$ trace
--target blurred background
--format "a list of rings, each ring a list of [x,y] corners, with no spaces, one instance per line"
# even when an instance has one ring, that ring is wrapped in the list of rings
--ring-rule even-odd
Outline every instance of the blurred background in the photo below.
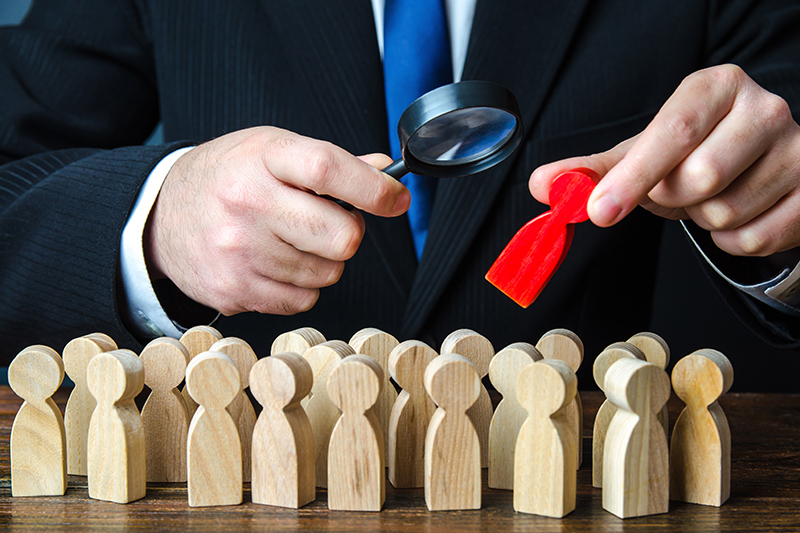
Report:
[[[650,330],[662,336],[671,345],[671,363],[700,348],[711,348],[721,351],[731,359],[735,372],[733,392],[800,392],[800,352],[774,349],[764,344],[746,330],[714,291],[692,252],[690,244],[678,223],[671,223],[666,226],[663,237],[652,325]],[[0,0],[0,26],[18,24],[27,12],[32,0]],[[148,142],[159,143],[162,136],[158,128]],[[6,384],[6,368],[0,368],[0,384]],[[592,364],[595,354],[586,354],[584,364]],[[580,388],[594,388],[593,384],[583,384]],[[88,332],[75,332],[77,336]],[[64,347],[52,347],[58,351]]]

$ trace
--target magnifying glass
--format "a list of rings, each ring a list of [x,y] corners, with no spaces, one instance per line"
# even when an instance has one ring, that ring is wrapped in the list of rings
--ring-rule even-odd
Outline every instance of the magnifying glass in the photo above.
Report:
[[[409,172],[430,177],[447,178],[466,176],[485,170],[501,162],[515,150],[522,139],[523,127],[516,98],[509,90],[496,84],[484,81],[463,81],[440,87],[425,94],[408,106],[399,119],[398,126],[402,157],[385,168],[383,172],[399,179]]]

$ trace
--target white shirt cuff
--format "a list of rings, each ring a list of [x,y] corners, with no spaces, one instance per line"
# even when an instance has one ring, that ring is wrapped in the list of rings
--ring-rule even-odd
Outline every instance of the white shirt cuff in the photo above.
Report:
[[[129,323],[142,336],[146,338],[168,336],[179,338],[182,334],[181,329],[170,319],[158,300],[148,273],[144,255],[143,240],[145,225],[166,177],[169,171],[177,160],[193,147],[186,147],[177,150],[164,157],[153,169],[145,181],[122,233],[121,240],[120,262],[122,283],[127,305]]]
[[[753,284],[746,284],[735,281],[728,275],[711,259],[710,254],[698,241],[697,237],[685,222],[681,221],[682,226],[691,240],[702,256],[712,269],[730,285],[777,310],[790,315],[800,316],[800,262],[785,266],[779,273],[768,280]]]

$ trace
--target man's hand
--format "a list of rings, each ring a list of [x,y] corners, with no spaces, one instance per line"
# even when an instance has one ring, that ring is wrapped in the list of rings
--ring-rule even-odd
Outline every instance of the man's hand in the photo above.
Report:
[[[146,262],[153,278],[168,277],[188,296],[227,315],[248,311],[276,314],[292,314],[310,309],[316,303],[320,288],[336,283],[342,274],[345,261],[356,253],[364,233],[364,219],[358,211],[347,211],[335,203],[318,195],[331,195],[377,216],[399,216],[407,210],[411,198],[403,184],[374,168],[386,166],[392,159],[378,154],[357,158],[330,144],[267,126],[231,133],[197,147],[183,155],[171,169],[160,192],[145,233]]]
[[[712,234],[717,246],[733,255],[764,256],[800,246],[800,130],[784,100],[760,87],[737,66],[724,65],[697,72],[687,77],[643,132],[604,153],[555,162],[541,167],[531,175],[530,190],[539,201],[546,202],[551,181],[563,171],[577,167],[589,167],[603,176],[588,203],[589,218],[599,226],[610,226],[620,221],[639,204],[657,214],[669,218],[690,218]]]

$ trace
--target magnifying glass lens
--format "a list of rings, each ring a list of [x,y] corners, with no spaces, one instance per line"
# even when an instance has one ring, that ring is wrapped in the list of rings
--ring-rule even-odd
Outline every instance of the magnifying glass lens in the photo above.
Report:
[[[424,123],[408,140],[406,148],[415,157],[423,163],[439,165],[460,165],[481,159],[496,152],[509,141],[517,128],[518,120],[512,113],[493,107],[472,107],[453,110]]]

